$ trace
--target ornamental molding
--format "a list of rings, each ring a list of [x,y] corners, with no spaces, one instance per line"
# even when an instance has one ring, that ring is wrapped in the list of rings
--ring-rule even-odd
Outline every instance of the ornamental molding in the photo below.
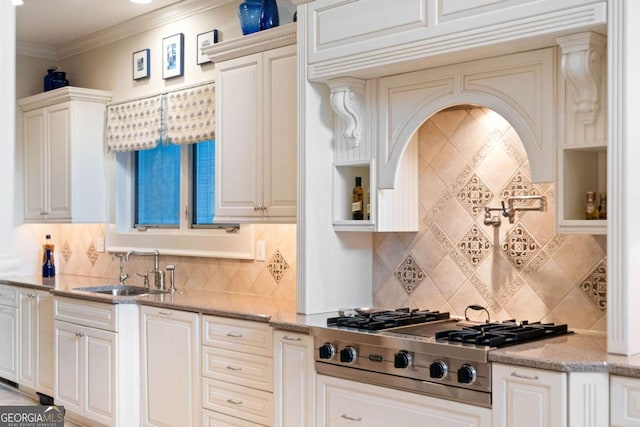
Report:
[[[365,80],[348,77],[335,79],[327,81],[327,85],[331,88],[330,102],[333,110],[341,119],[343,124],[341,135],[348,143],[351,147],[358,147],[362,138],[362,122],[364,107],[364,94]]]
[[[562,51],[561,68],[562,75],[572,86],[575,92],[573,107],[574,113],[581,118],[584,123],[593,124],[597,120],[601,106],[600,94],[603,82],[603,70],[606,63],[607,53],[606,48],[607,40],[605,36],[592,32],[584,32],[560,37],[556,40]]]
[[[63,102],[76,101],[80,101],[102,103],[107,104],[111,99],[111,92],[99,90],[74,87],[75,86],[66,86],[60,88],[20,99],[17,103],[21,111],[25,112],[40,108],[58,104]]]

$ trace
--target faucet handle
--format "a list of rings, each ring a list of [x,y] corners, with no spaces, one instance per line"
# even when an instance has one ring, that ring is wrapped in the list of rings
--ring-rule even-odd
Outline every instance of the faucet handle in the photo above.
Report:
[[[143,274],[140,273],[136,273],[137,276],[145,278],[144,279],[144,287],[147,288],[149,287],[149,273]]]

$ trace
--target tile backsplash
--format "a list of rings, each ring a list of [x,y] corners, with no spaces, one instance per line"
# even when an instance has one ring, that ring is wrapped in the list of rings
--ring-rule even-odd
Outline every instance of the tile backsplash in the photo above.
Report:
[[[260,261],[161,255],[160,263],[163,268],[168,264],[175,264],[175,284],[178,289],[202,289],[295,300],[296,292],[296,225],[292,224],[254,225],[256,239],[266,241],[266,261]],[[31,225],[19,226],[18,235],[19,241],[27,241],[40,242],[46,233],[52,234],[56,247],[56,262],[57,272],[76,275],[105,278],[117,284],[119,274],[119,258],[110,253],[98,252],[97,239],[105,236],[104,224],[71,224]],[[153,257],[132,256],[125,266],[125,270],[130,276],[126,283],[142,285],[145,280],[136,273],[144,274],[153,267]],[[23,255],[22,259],[33,259],[34,266],[26,266],[26,271],[38,271],[40,259],[36,257]],[[35,244],[21,250],[40,254],[40,246]]]
[[[531,183],[531,175],[525,149],[516,132],[500,115],[488,109],[472,107],[446,110],[431,117],[418,131],[419,151],[419,194],[421,225],[418,233],[374,233],[373,301],[376,306],[391,307],[406,306],[448,311],[461,317],[469,304],[481,304],[490,311],[492,319],[509,319],[568,323],[571,328],[606,330],[606,236],[555,234],[555,186],[551,183]],[[544,195],[547,199],[547,211],[516,212],[514,225],[502,216],[500,228],[483,224],[485,207],[501,207],[500,202],[514,195]]]

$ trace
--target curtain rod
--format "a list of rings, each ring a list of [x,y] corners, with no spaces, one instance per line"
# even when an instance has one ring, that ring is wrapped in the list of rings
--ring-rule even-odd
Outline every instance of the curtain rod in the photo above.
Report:
[[[137,97],[121,101],[114,103],[110,103],[106,106],[114,106],[137,101],[147,99],[158,96],[161,96],[180,91],[208,85],[216,83],[214,80],[206,82],[188,85],[168,91],[157,94],[150,95]]]

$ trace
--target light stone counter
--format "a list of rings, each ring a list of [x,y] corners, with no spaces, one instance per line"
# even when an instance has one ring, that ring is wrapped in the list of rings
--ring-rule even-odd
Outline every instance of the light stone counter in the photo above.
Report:
[[[270,323],[274,328],[308,334],[311,326],[325,326],[327,317],[336,315],[336,313],[325,313],[310,315],[296,314],[295,300],[290,300],[202,290],[186,290],[170,294],[129,297],[119,297],[80,291],[75,288],[113,284],[113,279],[105,279],[90,277],[67,275],[60,275],[52,279],[44,279],[38,275],[26,275],[0,278],[0,284],[4,284],[49,290],[56,295],[78,298],[108,303],[130,303],[162,307],[208,314]],[[606,336],[605,332],[577,331],[573,334],[489,351],[489,361],[563,372],[607,372],[611,374],[640,378],[640,355],[628,357],[608,354]]]

